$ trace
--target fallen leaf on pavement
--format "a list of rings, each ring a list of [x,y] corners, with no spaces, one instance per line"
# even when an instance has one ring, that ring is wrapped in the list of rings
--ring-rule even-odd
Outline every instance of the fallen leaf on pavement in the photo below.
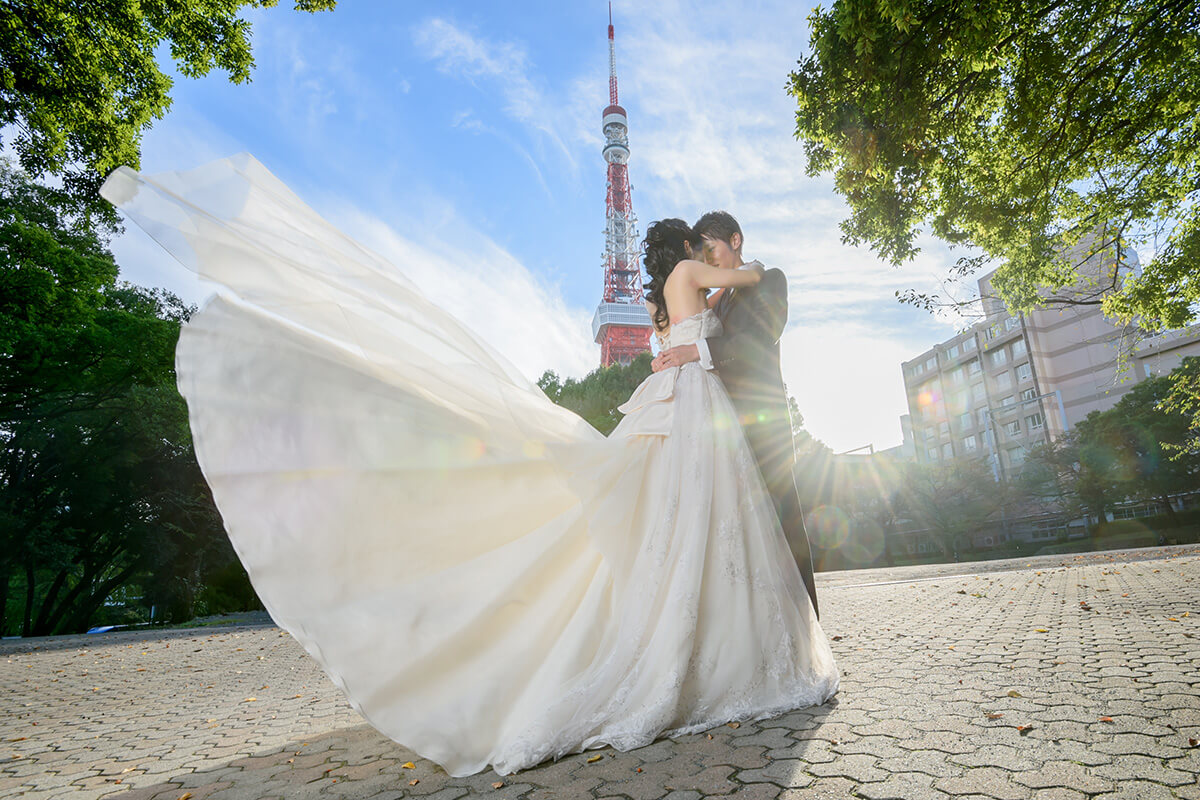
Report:
[[[504,783],[502,781],[498,781],[491,784],[491,785],[493,789],[498,789],[503,787]]]
[[[1021,693],[1015,690],[1011,690],[1006,694],[1010,697],[1024,697]]]
[[[988,719],[998,719],[1003,717],[1005,715],[1002,713],[997,712],[993,713],[989,713],[986,715]]]
[[[1100,722],[1109,723],[1113,723],[1113,719],[1111,717],[1105,716],[1101,716],[1099,719]]]
[[[587,763],[594,763],[599,761],[602,759],[602,755],[595,755],[587,759]]]
[[[415,769],[415,765],[414,763],[410,761],[411,762],[406,762],[402,764],[402,768],[407,769]]]
[[[731,722],[727,723],[728,727],[733,728],[731,729],[736,729],[740,727],[740,723],[735,721],[736,722]]]

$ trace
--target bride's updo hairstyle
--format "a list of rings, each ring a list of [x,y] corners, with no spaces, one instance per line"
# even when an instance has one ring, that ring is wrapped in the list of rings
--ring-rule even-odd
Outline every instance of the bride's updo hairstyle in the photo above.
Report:
[[[656,329],[662,330],[669,325],[669,315],[663,292],[666,280],[678,263],[692,257],[684,246],[685,241],[691,244],[693,253],[698,252],[702,245],[701,239],[683,219],[669,218],[649,224],[643,243],[643,264],[651,280],[644,285],[647,300],[655,306],[653,321]]]

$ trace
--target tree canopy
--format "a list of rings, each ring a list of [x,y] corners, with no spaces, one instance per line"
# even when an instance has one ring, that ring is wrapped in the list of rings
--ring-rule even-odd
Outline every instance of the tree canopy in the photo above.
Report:
[[[181,323],[192,311],[171,294],[117,282],[117,268],[101,237],[76,212],[76,204],[66,192],[39,186],[7,168],[0,168],[0,634],[34,635],[82,631],[95,622],[113,596],[126,596],[121,606],[158,605],[161,619],[189,619],[209,576],[225,572],[237,563],[193,453],[185,404],[175,388],[174,351]],[[242,573],[241,602],[255,602]]]
[[[805,145],[808,174],[831,172],[851,211],[842,224],[844,242],[868,245],[896,265],[914,256],[923,227],[950,244],[978,247],[984,255],[960,259],[954,273],[964,276],[988,261],[999,262],[992,286],[1014,311],[1050,302],[1101,304],[1107,313],[1152,329],[1178,327],[1195,319],[1200,297],[1200,35],[1200,6],[1187,0],[990,0],[961,4],[929,0],[836,0],[828,10],[817,8],[811,16],[811,49],[790,76],[789,91],[797,101],[796,135]],[[1058,290],[1088,281],[1080,263],[1093,254],[1129,267],[1131,249],[1154,251],[1139,274],[1108,275],[1087,295],[1056,296]],[[930,308],[940,299],[910,291],[904,299]]]
[[[113,210],[96,193],[106,173],[123,164],[138,168],[142,132],[169,109],[172,78],[160,69],[156,54],[165,45],[180,74],[194,79],[215,69],[226,71],[234,83],[248,82],[253,66],[249,23],[238,16],[244,7],[275,7],[279,0],[186,0],[182,2],[63,2],[59,0],[0,1],[0,125],[12,131],[6,144],[14,149],[24,170],[36,180],[48,175],[60,176],[68,192],[86,203],[88,211],[113,223]],[[336,0],[296,0],[295,9],[310,12],[332,9]]]
[[[604,435],[610,434],[623,416],[616,408],[626,401],[641,382],[650,375],[652,354],[648,351],[637,356],[627,365],[616,364],[594,370],[582,379],[568,378],[564,381],[555,372],[548,370],[536,381],[550,400],[578,414]]]

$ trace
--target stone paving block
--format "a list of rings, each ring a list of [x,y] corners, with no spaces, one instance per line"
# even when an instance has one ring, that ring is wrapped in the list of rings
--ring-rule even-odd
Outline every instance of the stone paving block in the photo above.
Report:
[[[1036,770],[1013,773],[1012,780],[1034,789],[1058,787],[1068,788],[1090,793],[1110,791],[1114,788],[1114,782],[1103,778],[1089,770],[1097,771],[1104,768],[1087,768],[1069,761],[1049,761]]]
[[[857,795],[868,800],[949,800],[950,795],[933,788],[934,777],[923,773],[907,772],[892,773],[885,781],[866,783],[859,785],[856,791]]]
[[[1176,762],[1168,762],[1170,766],[1163,766],[1161,759],[1144,756],[1125,755],[1115,757],[1112,763],[1091,768],[1094,774],[1117,780],[1130,776],[1136,776],[1141,779],[1173,787],[1177,787],[1195,783],[1198,776],[1193,772],[1189,772],[1174,768]]]
[[[1092,795],[1090,800],[1175,800],[1177,796],[1171,789],[1163,785],[1140,780],[1127,780],[1122,781],[1115,791]]]
[[[739,770],[734,774],[734,778],[741,783],[747,784],[764,782],[773,784],[783,788],[805,788],[814,782],[813,776],[807,773],[808,763],[795,759],[779,759],[760,769]]]
[[[883,780],[887,778],[890,773],[877,767],[879,759],[869,755],[846,755],[831,762],[808,764],[808,771],[817,777],[826,777],[841,776],[860,783]]]
[[[969,794],[979,794],[998,800],[1023,800],[1029,796],[1029,788],[1014,782],[1011,778],[1012,773],[1002,769],[991,767],[981,767],[968,771],[960,776],[936,779],[933,787],[952,795]]]

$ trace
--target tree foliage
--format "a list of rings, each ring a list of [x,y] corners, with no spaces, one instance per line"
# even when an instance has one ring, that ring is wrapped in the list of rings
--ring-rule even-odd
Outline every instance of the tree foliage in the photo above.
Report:
[[[894,502],[900,507],[908,520],[932,532],[940,542],[945,558],[950,559],[957,553],[962,537],[969,535],[997,518],[1000,512],[1012,500],[1012,488],[1009,484],[995,482],[990,469],[982,459],[963,460],[928,464],[913,463],[905,465],[901,487]]]
[[[117,282],[117,268],[101,237],[90,227],[67,192],[37,186],[12,170],[0,169],[0,443],[0,632],[34,635],[85,630],[113,597],[122,593],[164,608],[166,618],[188,618],[206,573],[226,567],[235,559],[192,452],[185,405],[175,387],[173,360],[180,325],[190,312],[174,295]]]
[[[1034,492],[1057,499],[1060,510],[1072,517],[1086,514],[1091,521],[1104,522],[1108,508],[1125,501],[1158,502],[1169,516],[1175,516],[1169,497],[1200,489],[1200,435],[1187,402],[1195,403],[1196,394],[1186,395],[1200,371],[1200,358],[1192,357],[1167,377],[1151,377],[1139,383],[1109,410],[1092,412],[1071,431],[1033,450],[1022,477]],[[1177,392],[1184,401],[1181,408],[1169,403]]]
[[[852,213],[842,224],[844,242],[866,243],[896,265],[914,256],[922,225],[949,244],[980,247],[983,257],[960,259],[956,272],[965,275],[988,259],[999,262],[992,286],[1013,310],[1026,310],[1048,301],[1102,304],[1106,313],[1152,328],[1180,326],[1195,318],[1200,289],[1200,6],[1188,0],[1040,0],[1032,3],[1004,0],[959,4],[928,0],[836,0],[828,10],[819,8],[811,14],[811,49],[790,77],[789,90],[797,102],[796,133],[806,148],[808,173],[831,172]],[[1125,266],[1131,248],[1155,251],[1139,276],[1110,274],[1087,296],[1054,293],[1087,282],[1086,257],[1100,255]],[[931,298],[910,292],[906,300],[930,305]]]
[[[568,378],[564,381],[553,371],[547,370],[537,381],[539,386],[553,402],[577,413],[600,432],[608,436],[623,416],[616,407],[628,400],[634,390],[651,372],[650,364],[653,356],[648,351],[639,355],[628,365],[615,364],[611,366],[598,368],[581,379]]]
[[[249,23],[238,15],[243,9],[276,6],[279,0],[185,0],[181,2],[64,2],[60,0],[4,0],[0,2],[0,124],[13,132],[7,146],[14,148],[25,171],[36,179],[49,175],[60,175],[68,192],[85,202],[89,211],[113,222],[112,210],[96,194],[105,174],[121,164],[138,168],[141,134],[169,109],[172,78],[159,68],[157,54],[165,47],[180,74],[192,78],[207,75],[212,69],[224,70],[235,84],[249,81],[253,65]],[[334,8],[335,0],[296,0],[295,9],[310,12]]]

